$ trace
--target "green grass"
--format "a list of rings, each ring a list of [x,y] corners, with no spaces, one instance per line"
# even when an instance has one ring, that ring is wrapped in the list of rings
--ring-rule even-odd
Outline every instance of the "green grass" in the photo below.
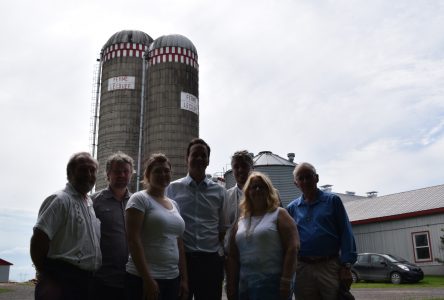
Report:
[[[352,284],[352,288],[429,288],[433,287],[440,288],[444,288],[444,276],[433,276],[425,276],[424,279],[417,283],[406,283],[395,285],[391,283],[369,282],[361,281],[357,283]]]
[[[12,290],[11,289],[1,288],[0,289],[0,295],[2,293],[11,292]]]
[[[4,293],[13,292],[14,290],[13,288],[9,288],[9,286],[7,287],[0,287],[0,294]],[[30,282],[24,282],[20,283],[15,283],[13,284],[21,285],[25,285],[34,286],[34,283]]]

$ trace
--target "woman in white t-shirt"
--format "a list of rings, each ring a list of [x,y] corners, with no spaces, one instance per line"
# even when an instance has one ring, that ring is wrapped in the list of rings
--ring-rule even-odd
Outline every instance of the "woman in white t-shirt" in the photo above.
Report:
[[[133,194],[129,200],[126,209],[126,227],[130,256],[126,268],[126,278],[125,287],[127,299],[167,300],[180,298],[186,299],[188,292],[185,256],[182,240],[185,224],[179,213],[177,203],[163,194],[171,179],[171,165],[167,157],[162,154],[153,154],[147,162],[144,174],[144,182],[148,189]]]

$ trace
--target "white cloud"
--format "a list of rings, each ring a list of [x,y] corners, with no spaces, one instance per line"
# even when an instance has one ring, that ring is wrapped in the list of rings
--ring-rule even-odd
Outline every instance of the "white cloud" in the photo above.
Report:
[[[244,147],[253,152],[268,150],[285,157],[287,152],[296,152],[296,161],[309,160],[323,170],[322,177],[338,188],[342,187],[365,192],[368,188],[392,192],[438,183],[434,170],[443,160],[437,155],[443,142],[442,129],[443,124],[444,34],[443,4],[439,1],[420,2],[414,1],[323,1],[228,1],[220,2],[198,1],[165,1],[161,3],[105,1],[79,1],[72,3],[46,0],[42,2],[8,2],[0,13],[1,27],[10,28],[2,34],[5,42],[0,51],[0,91],[2,138],[1,156],[5,157],[1,179],[6,187],[0,206],[31,209],[35,213],[44,197],[65,185],[65,163],[73,152],[88,149],[90,106],[93,66],[101,48],[112,34],[123,29],[138,29],[154,38],[171,33],[178,33],[188,37],[197,47],[200,66],[200,133],[212,146],[210,172],[218,172],[227,167],[231,153]],[[428,170],[419,181],[391,179],[405,176],[413,162]]]

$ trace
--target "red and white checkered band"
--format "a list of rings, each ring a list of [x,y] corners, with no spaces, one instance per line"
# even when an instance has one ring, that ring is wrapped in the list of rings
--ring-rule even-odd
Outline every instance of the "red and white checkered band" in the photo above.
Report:
[[[198,62],[198,58],[197,54],[190,50],[185,48],[179,47],[164,47],[160,48],[154,49],[149,52],[149,66],[161,63],[171,62],[182,63],[189,65],[197,69],[199,68]]]
[[[139,44],[133,43],[118,43],[110,46],[105,49],[102,58],[103,62],[108,61],[118,57],[134,57],[141,58],[142,60],[144,52],[148,49],[148,45]]]

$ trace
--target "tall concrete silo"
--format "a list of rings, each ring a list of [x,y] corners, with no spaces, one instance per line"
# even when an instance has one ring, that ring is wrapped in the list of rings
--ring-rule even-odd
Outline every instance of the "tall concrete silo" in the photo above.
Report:
[[[113,34],[102,48],[101,57],[102,70],[101,75],[101,83],[100,110],[97,150],[97,158],[99,162],[99,171],[96,185],[96,189],[101,189],[107,186],[105,171],[105,163],[108,156],[114,152],[121,151],[131,156],[137,164],[139,137],[139,127],[141,108],[141,102],[143,56],[153,39],[147,34],[141,31],[131,30],[125,30]],[[131,184],[131,190],[135,191],[135,175]]]
[[[144,156],[145,160],[151,153],[161,152],[166,154],[171,161],[173,168],[173,179],[185,176],[187,172],[186,163],[186,149],[189,142],[192,138],[198,137],[199,133],[198,73],[198,58],[196,48],[189,39],[181,35],[166,35],[158,38],[150,45],[149,50],[147,102],[145,106],[144,129]]]

